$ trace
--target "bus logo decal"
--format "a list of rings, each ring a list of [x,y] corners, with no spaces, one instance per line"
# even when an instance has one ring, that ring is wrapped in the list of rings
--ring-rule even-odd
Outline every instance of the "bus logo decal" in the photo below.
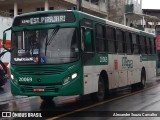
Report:
[[[122,57],[122,67],[133,68],[133,60],[130,60],[126,57]]]
[[[106,57],[100,57],[100,63],[107,63],[108,62],[108,58]]]

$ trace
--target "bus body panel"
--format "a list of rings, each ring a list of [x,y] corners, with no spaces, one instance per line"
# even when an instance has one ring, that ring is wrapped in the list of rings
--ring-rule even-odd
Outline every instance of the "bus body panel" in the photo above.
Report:
[[[81,44],[82,33],[80,33],[81,27],[92,30],[93,34],[92,38],[94,46],[94,50],[91,59],[88,54],[87,62],[83,64],[84,58],[85,51],[80,50],[80,58],[78,61],[70,63],[63,64],[57,64],[65,70],[57,75],[43,75],[40,79],[46,79],[46,81],[38,84],[37,79],[37,75],[30,76],[33,78],[32,83],[22,84],[22,82],[18,82],[18,84],[13,80],[11,78],[11,89],[12,93],[17,95],[38,96],[47,96],[76,95],[76,94],[80,95],[84,95],[97,92],[98,90],[98,82],[101,72],[104,71],[107,73],[108,78],[105,78],[105,80],[108,80],[109,86],[108,84],[109,89],[113,89],[141,82],[141,72],[143,67],[145,68],[147,80],[155,76],[156,61],[156,57],[153,55],[130,54],[122,53],[124,54],[116,53],[108,53],[108,50],[104,53],[99,53],[96,48],[96,25],[99,24],[106,26],[111,26],[117,29],[117,28],[134,33],[145,36],[154,37],[153,35],[146,33],[136,29],[132,28],[113,22],[94,16],[81,12],[73,11],[76,19],[74,23],[67,23],[47,24],[43,25],[43,24],[38,25],[20,26],[19,27],[15,26],[13,28],[14,31],[19,31],[25,29],[31,30],[38,29],[45,29],[55,27],[58,25],[61,27],[76,27],[78,30],[79,44]],[[21,74],[17,70],[20,65],[15,65],[11,64],[11,74],[15,76],[15,78],[19,80],[19,77],[28,77]],[[81,26],[81,20],[87,19],[93,22],[90,28],[87,26]],[[64,78],[71,77],[75,72],[79,76],[73,80],[69,79],[69,82],[63,85]],[[58,91],[34,92],[33,89],[35,88],[42,88],[51,90],[52,89],[58,89]],[[32,64],[28,71],[36,72],[33,68]],[[71,11],[65,11],[55,11],[55,13],[62,12],[73,12]],[[54,68],[56,66],[52,65],[47,65],[51,68]],[[44,14],[48,12],[40,12],[37,14]],[[51,86],[51,80],[55,85]],[[25,91],[24,93],[25,89],[31,90],[29,92]],[[48,11],[50,13],[54,13],[54,11]],[[23,66],[27,68],[27,64]],[[30,13],[25,15],[31,15]],[[36,16],[36,13],[32,14]]]
[[[56,66],[54,65],[50,68],[45,65],[42,66],[37,69],[36,74],[40,73],[39,74],[39,75],[22,75],[25,73],[24,71],[28,74],[28,69],[34,74],[34,71],[35,67],[31,66],[27,67],[28,66],[23,66],[24,67],[26,67],[26,71],[22,69],[22,66],[16,66],[15,65],[11,67],[11,72],[14,76],[14,81],[13,79],[9,80],[11,81],[11,88],[12,94],[19,95],[25,95],[32,96],[32,95],[36,96],[40,96],[44,95],[49,96],[71,95],[83,94],[83,84],[81,80],[83,79],[83,69],[79,69],[80,67],[80,62],[75,62],[77,63],[72,63],[58,66],[60,67],[58,68],[63,68],[64,70],[63,72],[59,73],[57,73],[58,69],[57,70],[55,74],[54,73],[49,75],[40,75],[48,70],[44,68],[51,69],[55,70]],[[72,74],[77,73],[77,77],[74,79],[72,81],[71,77],[66,85],[66,82],[64,85],[64,79],[71,76]],[[32,81],[20,81],[20,78],[28,78],[28,77],[32,78]],[[37,88],[44,89],[44,91],[38,92],[39,91],[35,92],[33,90]],[[19,74],[16,70],[21,69],[22,71]]]

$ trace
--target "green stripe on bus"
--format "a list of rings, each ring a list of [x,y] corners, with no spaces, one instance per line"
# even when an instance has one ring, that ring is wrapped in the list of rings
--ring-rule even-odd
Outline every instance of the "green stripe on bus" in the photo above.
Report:
[[[155,61],[156,59],[156,55],[142,55],[142,61]]]

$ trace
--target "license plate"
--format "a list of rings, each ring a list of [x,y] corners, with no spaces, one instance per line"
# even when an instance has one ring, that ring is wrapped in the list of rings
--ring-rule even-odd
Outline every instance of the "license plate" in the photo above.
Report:
[[[46,90],[43,88],[34,88],[33,91],[36,92],[44,92]]]

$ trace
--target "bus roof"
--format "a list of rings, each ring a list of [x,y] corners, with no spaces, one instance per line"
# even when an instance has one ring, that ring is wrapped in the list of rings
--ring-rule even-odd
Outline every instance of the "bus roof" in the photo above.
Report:
[[[151,33],[144,31],[131,27],[117,23],[106,19],[91,15],[92,14],[85,13],[80,11],[76,11],[87,16],[89,16],[93,18],[94,21],[96,17],[97,20],[106,21],[102,24],[106,23],[105,24],[115,27],[122,29],[129,30],[129,31],[144,35],[146,36],[155,37],[155,35]]]
[[[55,12],[53,13],[66,12],[72,12],[76,14],[80,14],[78,15],[85,17],[83,18],[88,18],[92,20],[103,24],[107,24],[107,25],[122,29],[126,30],[140,34],[151,37],[155,37],[155,35],[151,33],[144,31],[134,28],[120,24],[106,19],[95,16],[81,11],[73,10],[50,10],[46,11],[39,11],[27,13],[22,14],[18,16],[16,16],[16,18],[18,17],[22,17],[30,15],[44,14],[51,13]]]

